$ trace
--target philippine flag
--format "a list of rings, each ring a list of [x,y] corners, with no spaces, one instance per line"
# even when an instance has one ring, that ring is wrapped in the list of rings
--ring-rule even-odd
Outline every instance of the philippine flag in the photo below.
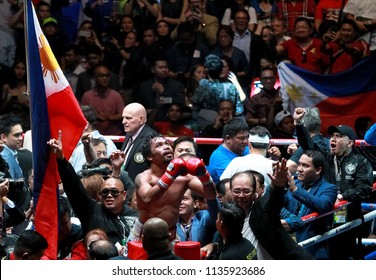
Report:
[[[25,5],[26,39],[28,86],[28,90],[30,94],[31,121],[32,133],[34,180],[34,187],[35,229],[47,239],[49,245],[45,255],[50,259],[56,259],[58,244],[58,190],[59,176],[57,168],[56,158],[47,143],[52,138],[58,138],[58,131],[63,130],[63,153],[68,160],[80,137],[86,124],[86,120],[72,91],[57,62],[45,37],[42,32],[31,0],[26,0]]]
[[[319,108],[322,121],[322,130],[326,132],[328,126],[333,125],[345,124],[354,127],[355,119],[361,116],[367,116],[376,121],[376,56],[372,56],[363,60],[350,69],[341,73],[330,75],[319,75],[305,70],[290,64],[283,63],[279,64],[278,68],[281,85],[281,93],[285,108],[292,113],[296,107],[311,107],[315,106]]]

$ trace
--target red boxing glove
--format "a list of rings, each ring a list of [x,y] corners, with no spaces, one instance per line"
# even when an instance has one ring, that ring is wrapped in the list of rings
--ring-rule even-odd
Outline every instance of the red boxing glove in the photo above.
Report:
[[[169,164],[165,172],[161,178],[157,181],[158,186],[164,189],[166,189],[171,186],[173,182],[177,177],[181,175],[183,176],[187,175],[187,173],[186,162],[182,159],[178,158],[174,158]]]
[[[196,158],[191,158],[187,161],[187,165],[188,173],[192,175],[197,176],[203,184],[205,186],[213,182],[213,181],[209,173],[207,172],[206,167],[202,159],[201,160],[195,157]]]

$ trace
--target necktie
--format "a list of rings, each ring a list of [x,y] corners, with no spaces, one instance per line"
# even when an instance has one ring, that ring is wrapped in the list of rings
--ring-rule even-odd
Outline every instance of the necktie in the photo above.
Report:
[[[126,163],[128,158],[128,153],[133,143],[133,139],[132,136],[130,136],[127,143],[126,147],[124,151],[125,155],[125,159],[124,163]]]
[[[133,139],[131,135],[128,139],[127,144],[125,150],[125,154],[127,154],[131,147],[133,143]]]

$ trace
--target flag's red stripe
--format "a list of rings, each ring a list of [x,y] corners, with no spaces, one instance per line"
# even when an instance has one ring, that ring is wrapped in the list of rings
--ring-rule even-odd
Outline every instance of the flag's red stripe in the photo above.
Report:
[[[356,119],[361,116],[368,116],[372,118],[372,119],[376,119],[376,91],[372,91],[370,92],[362,93],[350,96],[344,97],[330,97],[319,103],[317,106],[320,110],[320,114],[322,122],[322,128],[325,133],[329,125],[336,125],[345,124],[354,127],[354,123]]]
[[[49,120],[50,120],[50,129],[51,137],[57,139],[59,130],[62,130],[63,138],[63,143],[64,155],[68,160],[77,144],[82,134],[83,129],[86,125],[86,120],[83,115],[76,99],[72,92],[71,88],[68,87],[63,90],[54,94],[50,95],[47,99]]]
[[[43,184],[41,188],[38,203],[36,206],[35,213],[36,217],[35,222],[35,227],[38,231],[43,234],[49,244],[45,254],[49,259],[56,259],[56,255],[58,247],[58,208],[57,191],[59,180],[59,176],[57,170],[56,158],[51,152],[48,162]]]

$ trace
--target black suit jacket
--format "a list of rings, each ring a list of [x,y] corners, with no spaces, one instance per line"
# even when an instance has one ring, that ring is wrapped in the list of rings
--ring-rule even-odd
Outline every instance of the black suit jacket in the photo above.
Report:
[[[273,188],[270,193],[267,193],[256,200],[252,208],[249,224],[255,236],[272,258],[278,260],[311,260],[315,258],[301,247],[292,239],[287,231],[283,227],[280,221],[280,212],[282,208],[285,194],[283,188]]]
[[[135,140],[131,148],[128,153],[129,153],[123,169],[127,171],[130,178],[134,182],[136,175],[144,171],[149,168],[149,165],[142,155],[142,147],[145,140],[147,136],[152,135],[159,135],[156,131],[147,125],[145,125]],[[123,152],[127,144],[129,137],[128,132],[125,136],[125,140],[121,149]]]

